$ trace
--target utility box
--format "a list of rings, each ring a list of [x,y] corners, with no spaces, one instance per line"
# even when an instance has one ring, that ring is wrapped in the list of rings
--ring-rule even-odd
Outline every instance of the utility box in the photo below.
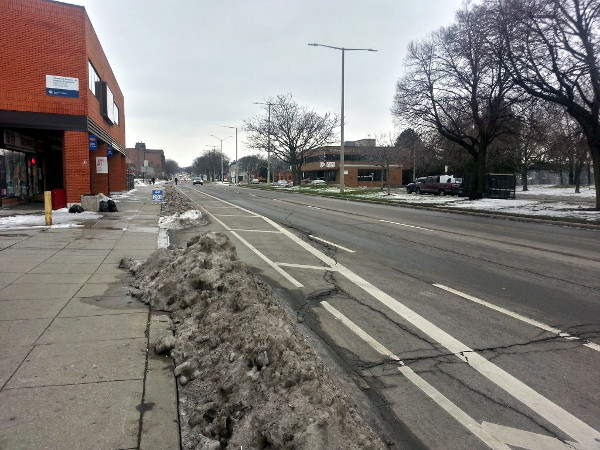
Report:
[[[67,204],[66,199],[66,189],[51,189],[51,196],[52,210],[56,210],[66,208]]]
[[[97,212],[99,211],[100,195],[92,194],[85,194],[81,196],[81,206],[83,207],[84,211]]]

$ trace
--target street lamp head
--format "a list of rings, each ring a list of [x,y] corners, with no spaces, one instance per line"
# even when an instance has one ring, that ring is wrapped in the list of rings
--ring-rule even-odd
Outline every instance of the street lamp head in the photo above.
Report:
[[[307,45],[312,46],[319,46],[319,44],[315,43],[310,43]]]

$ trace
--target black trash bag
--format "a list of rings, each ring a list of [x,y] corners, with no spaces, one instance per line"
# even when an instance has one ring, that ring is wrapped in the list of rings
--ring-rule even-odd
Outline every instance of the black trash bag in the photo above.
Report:
[[[108,206],[108,202],[103,200],[99,202],[99,212],[109,212]]]
[[[82,206],[78,204],[73,204],[69,209],[69,213],[80,213],[84,212],[84,210]]]
[[[114,201],[110,199],[110,200],[107,201],[108,207],[108,212],[118,212],[118,210]]]

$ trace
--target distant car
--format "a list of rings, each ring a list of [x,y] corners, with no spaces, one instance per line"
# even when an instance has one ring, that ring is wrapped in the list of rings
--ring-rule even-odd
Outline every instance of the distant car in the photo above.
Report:
[[[311,183],[313,185],[324,185],[326,184],[325,180],[319,179],[314,179],[316,180],[312,180]]]
[[[287,180],[279,180],[273,184],[275,185],[273,186],[284,187],[288,187],[289,184]]]
[[[192,181],[194,186],[195,185],[198,184],[203,185],[203,181],[201,177],[194,177]]]
[[[414,180],[414,181],[410,183],[406,186],[407,192],[408,194],[416,192],[416,188],[421,184],[428,178],[426,177],[421,177]]]
[[[259,184],[260,182],[260,180],[255,178],[256,179],[252,179],[251,181],[251,184]]]

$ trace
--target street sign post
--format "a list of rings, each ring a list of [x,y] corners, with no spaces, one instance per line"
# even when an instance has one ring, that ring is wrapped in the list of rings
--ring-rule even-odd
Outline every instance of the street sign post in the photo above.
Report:
[[[161,189],[153,189],[152,192],[152,201],[155,202],[163,202],[164,200],[164,191]]]

